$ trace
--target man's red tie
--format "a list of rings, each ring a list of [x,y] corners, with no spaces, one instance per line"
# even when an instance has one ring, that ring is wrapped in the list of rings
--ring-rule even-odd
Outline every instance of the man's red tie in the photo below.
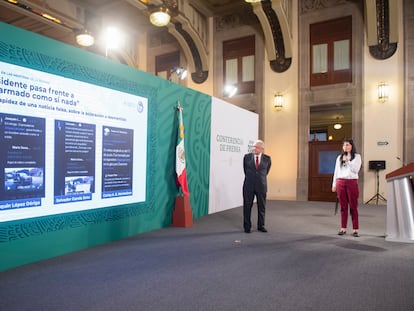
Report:
[[[256,155],[255,166],[256,164],[256,169],[258,169],[259,165],[258,155],[257,157]]]

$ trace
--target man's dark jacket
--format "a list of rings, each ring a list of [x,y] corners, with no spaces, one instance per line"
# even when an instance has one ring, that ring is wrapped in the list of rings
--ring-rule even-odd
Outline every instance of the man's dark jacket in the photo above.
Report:
[[[255,157],[254,153],[249,153],[244,156],[243,165],[245,176],[243,187],[243,191],[251,191],[263,193],[267,193],[267,175],[270,170],[271,166],[271,157],[265,154],[262,154],[259,166],[257,170],[255,164]]]

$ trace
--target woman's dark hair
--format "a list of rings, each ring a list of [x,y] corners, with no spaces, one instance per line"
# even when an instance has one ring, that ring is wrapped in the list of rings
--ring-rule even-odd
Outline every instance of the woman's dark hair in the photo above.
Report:
[[[355,157],[356,149],[352,138],[345,138],[342,140],[342,144],[345,144],[343,143],[347,142],[352,146],[351,155],[351,162]],[[342,153],[343,155],[343,152]]]

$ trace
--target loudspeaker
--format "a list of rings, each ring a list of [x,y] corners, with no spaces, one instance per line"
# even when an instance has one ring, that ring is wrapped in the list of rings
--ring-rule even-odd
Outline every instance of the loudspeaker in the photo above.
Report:
[[[386,167],[386,162],[383,160],[371,160],[373,161],[369,161],[369,169],[374,170],[384,170]]]

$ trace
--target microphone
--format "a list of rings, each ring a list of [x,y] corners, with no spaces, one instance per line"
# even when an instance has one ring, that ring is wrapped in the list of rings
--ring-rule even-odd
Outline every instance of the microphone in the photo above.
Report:
[[[348,156],[348,152],[346,151],[345,151],[342,156],[341,160],[341,164],[344,165],[346,161],[345,162],[344,157],[347,157]]]

